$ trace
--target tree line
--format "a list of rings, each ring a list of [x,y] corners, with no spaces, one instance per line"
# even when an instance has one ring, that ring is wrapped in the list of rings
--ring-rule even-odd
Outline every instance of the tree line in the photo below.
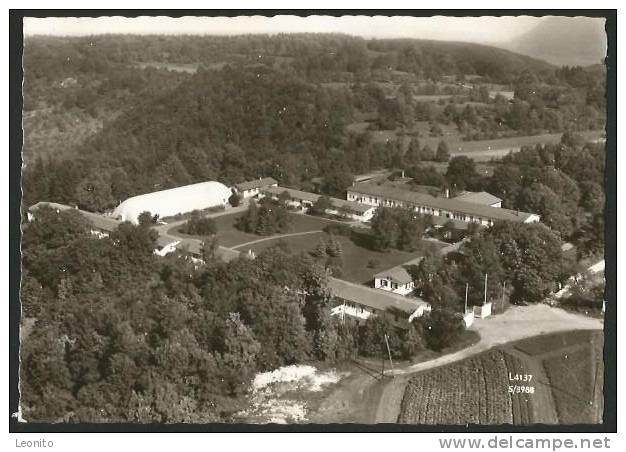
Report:
[[[62,211],[41,207],[32,221],[24,224],[21,300],[25,322],[35,324],[22,338],[20,384],[23,415],[28,420],[78,422],[227,422],[245,403],[253,374],[285,365],[314,361],[342,361],[360,354],[378,357],[382,330],[391,336],[395,356],[407,358],[431,345],[417,324],[403,330],[383,319],[373,319],[360,327],[353,321],[341,322],[329,314],[334,301],[326,285],[327,272],[323,263],[306,254],[293,254],[273,246],[253,260],[242,258],[226,263],[205,257],[206,262],[198,266],[183,249],[159,258],[154,253],[157,235],[148,220],[136,226],[126,221],[107,237],[97,239],[89,232],[93,227],[78,211]],[[334,240],[326,245],[325,252],[337,255],[341,253]]]

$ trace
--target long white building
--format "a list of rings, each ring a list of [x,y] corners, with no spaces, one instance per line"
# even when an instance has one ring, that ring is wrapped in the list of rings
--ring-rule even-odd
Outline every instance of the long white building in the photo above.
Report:
[[[380,185],[373,183],[360,183],[347,188],[347,200],[371,206],[398,207],[409,208],[422,215],[430,215],[468,223],[475,223],[490,227],[496,221],[508,221],[528,223],[539,222],[541,217],[536,214],[500,208],[496,198],[488,201],[489,204],[484,203],[483,199],[471,201],[455,198],[435,197],[423,193],[415,192],[389,185]]]
[[[137,224],[139,215],[146,211],[153,215],[158,214],[162,218],[218,206],[225,206],[232,193],[230,189],[220,182],[210,181],[139,195],[128,199],[121,203],[113,212],[112,217],[124,221],[128,221]]]

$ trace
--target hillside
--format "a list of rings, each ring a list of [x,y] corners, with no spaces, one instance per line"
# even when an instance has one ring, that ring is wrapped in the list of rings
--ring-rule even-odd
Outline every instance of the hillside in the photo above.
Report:
[[[323,188],[327,194],[340,195],[351,175],[387,167],[407,167],[421,160],[433,160],[434,146],[427,146],[429,138],[455,143],[598,129],[604,127],[604,73],[561,71],[547,63],[498,48],[466,43],[416,40],[368,40],[344,35],[206,36],[143,36],[113,35],[77,38],[30,38],[25,45],[25,179],[34,181],[25,185],[26,203],[45,200],[76,204],[80,185],[104,198],[96,205],[111,208],[128,196],[210,179],[233,183],[261,176],[272,176],[284,185],[305,188],[318,175],[336,181]],[[414,141],[408,154],[406,137]],[[50,173],[64,176],[47,180]]]
[[[607,39],[604,28],[604,20],[579,17],[572,18],[566,17],[547,17],[529,31],[520,36],[507,45],[510,50],[542,59],[556,65],[575,65],[586,66],[600,63],[606,55]]]
[[[403,81],[414,83],[437,80],[441,75],[458,76],[477,74],[494,83],[510,83],[518,73],[526,69],[542,75],[552,70],[546,63],[500,49],[475,44],[412,40],[366,40],[345,35],[317,35],[299,34],[271,36],[260,35],[231,37],[205,36],[148,36],[114,35],[67,38],[39,36],[26,38],[24,57],[25,86],[24,90],[25,130],[24,160],[29,164],[38,156],[73,157],[78,148],[121,114],[140,104],[154,101],[162,95],[175,89],[181,82],[189,80],[198,70],[218,70],[228,65],[253,69],[261,67],[287,72],[311,83],[346,83],[374,81],[393,85]]]
[[[404,56],[411,53],[407,49],[415,49],[423,55],[432,55],[446,74],[474,74],[491,77],[495,81],[505,83],[510,80],[511,74],[518,74],[525,70],[535,73],[546,73],[555,69],[551,63],[525,54],[493,46],[474,43],[462,42],[405,39],[397,39],[395,40],[373,40],[368,43],[369,48],[395,53]]]

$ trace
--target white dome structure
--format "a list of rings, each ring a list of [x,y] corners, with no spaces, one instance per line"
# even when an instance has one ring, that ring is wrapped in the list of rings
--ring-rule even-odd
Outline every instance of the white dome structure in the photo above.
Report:
[[[128,199],[121,203],[113,212],[112,216],[123,221],[128,221],[137,224],[139,215],[143,212],[148,211],[153,215],[157,213],[161,219],[167,217],[226,204],[231,194],[231,190],[220,182],[209,181],[136,196]]]

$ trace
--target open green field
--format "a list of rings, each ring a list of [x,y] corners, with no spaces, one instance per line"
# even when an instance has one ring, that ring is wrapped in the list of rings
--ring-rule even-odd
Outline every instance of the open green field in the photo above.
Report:
[[[372,281],[374,274],[394,266],[399,265],[424,254],[423,250],[418,250],[414,252],[409,252],[397,250],[392,250],[388,252],[380,252],[369,249],[358,241],[346,236],[334,236],[340,242],[342,250],[343,272],[341,278],[352,282],[366,284]],[[250,249],[257,254],[262,251],[281,242],[295,253],[312,251],[321,240],[328,241],[328,236],[325,232],[311,234],[281,238],[261,242],[240,249],[241,252]],[[441,243],[423,242],[425,246],[444,247]]]
[[[443,136],[430,137],[430,124],[424,121],[416,122],[414,127],[405,134],[400,129],[392,130],[376,130],[370,131],[374,142],[385,142],[401,138],[406,151],[412,135],[417,134],[421,146],[427,145],[435,150],[440,141],[446,141],[449,147],[452,156],[465,155],[479,161],[488,161],[494,158],[500,158],[512,151],[517,152],[523,146],[533,146],[539,144],[548,144],[560,142],[562,133],[534,135],[474,141],[463,141],[461,136],[454,124],[438,124],[442,130]],[[354,132],[364,132],[370,124],[369,122],[360,122],[347,125],[347,130]],[[589,131],[580,133],[588,140],[596,140],[605,133],[602,131]]]
[[[475,167],[477,173],[487,177],[491,176],[493,174],[496,164],[491,163],[487,162],[476,162]],[[444,174],[447,172],[448,162],[423,162],[422,165],[427,166],[433,166],[439,173]]]
[[[436,102],[442,99],[446,100],[447,99],[448,99],[454,96],[453,95],[447,94],[438,94],[440,95],[434,94],[436,95],[414,95],[413,98],[416,102]]]
[[[217,234],[220,245],[227,247],[233,247],[245,243],[263,239],[270,239],[276,236],[263,236],[242,231],[235,227],[235,221],[245,213],[234,213],[236,214],[222,215],[214,218],[217,228]],[[320,231],[326,226],[330,224],[335,224],[336,222],[322,218],[307,215],[295,214],[291,214],[292,222],[290,229],[284,233],[287,234],[314,231]],[[169,229],[168,233],[176,236],[203,239],[203,237],[187,235],[179,231],[180,226]],[[272,244],[276,240],[267,240],[268,246]],[[311,236],[309,235],[309,241]]]
[[[401,406],[399,422],[415,424],[498,424],[509,423],[523,425],[536,423],[557,424],[602,423],[603,391],[602,332],[581,330],[534,337],[514,344],[496,348],[459,362],[416,374],[408,383]],[[516,375],[527,375],[531,378],[525,381],[517,379]]]
[[[431,148],[435,149],[440,140],[446,140],[452,156],[466,155],[475,159],[484,161],[504,156],[511,151],[516,152],[523,146],[533,146],[539,144],[548,144],[560,142],[562,134],[546,134],[505,138],[491,140],[469,141],[463,141],[459,135],[450,132],[446,135],[444,130],[444,137],[429,137],[419,138],[422,145],[428,144]],[[593,140],[598,138],[604,133],[600,131],[582,132],[582,135],[588,139]]]
[[[530,356],[540,356],[548,351],[566,348],[587,342],[589,339],[589,332],[585,331],[574,331],[560,334],[554,334],[536,337],[515,343],[515,348]]]
[[[603,377],[604,373],[603,352],[603,335],[601,331],[574,331],[562,334],[542,336],[524,341],[516,345],[517,349],[523,350],[542,363],[547,378],[546,383],[551,390],[559,423],[564,424],[587,423],[602,423],[603,405]]]
[[[171,71],[179,72],[183,72],[191,74],[195,74],[198,69],[198,64],[192,63],[174,63],[152,62],[143,62],[141,63],[137,63],[135,66],[141,69],[150,68],[161,69],[165,69]]]

